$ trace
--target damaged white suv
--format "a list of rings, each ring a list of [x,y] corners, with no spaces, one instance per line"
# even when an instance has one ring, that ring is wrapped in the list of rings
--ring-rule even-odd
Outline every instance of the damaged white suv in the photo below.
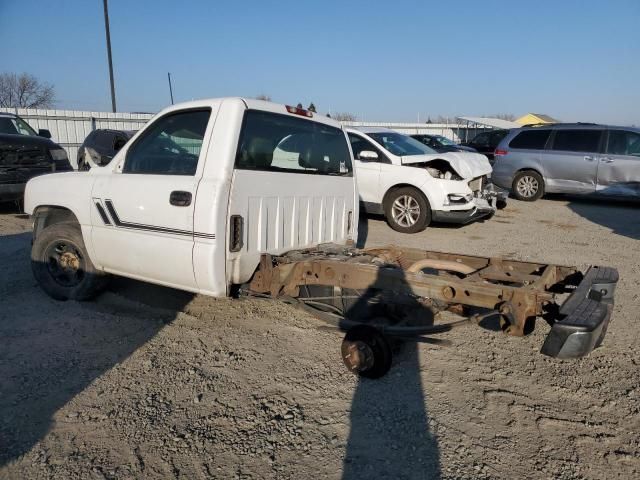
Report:
[[[354,156],[361,206],[369,213],[384,214],[391,228],[402,233],[413,233],[421,231],[433,221],[464,224],[493,214],[496,209],[506,205],[507,192],[498,192],[489,181],[492,169],[486,156],[470,152],[453,152],[439,153],[413,138],[385,128],[369,128],[347,129]]]

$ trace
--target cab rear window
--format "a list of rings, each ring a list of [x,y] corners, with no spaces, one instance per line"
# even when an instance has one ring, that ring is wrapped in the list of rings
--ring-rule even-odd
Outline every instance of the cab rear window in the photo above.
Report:
[[[235,164],[236,169],[268,171],[306,174],[352,176],[352,162],[345,135],[341,129],[313,121],[279,114],[249,109],[245,114]]]

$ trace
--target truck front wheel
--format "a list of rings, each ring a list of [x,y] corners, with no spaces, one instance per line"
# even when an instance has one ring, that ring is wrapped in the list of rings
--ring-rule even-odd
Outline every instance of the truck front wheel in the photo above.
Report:
[[[31,254],[32,271],[40,287],[51,297],[58,300],[86,300],[92,298],[102,290],[106,284],[106,275],[95,269],[88,255],[84,244],[80,227],[74,223],[58,223],[47,227],[38,234],[33,243]]]
[[[385,216],[390,227],[395,230],[402,233],[416,233],[425,229],[431,221],[431,210],[428,201],[422,193],[413,187],[403,187],[392,191],[387,196],[384,207],[385,212]]]

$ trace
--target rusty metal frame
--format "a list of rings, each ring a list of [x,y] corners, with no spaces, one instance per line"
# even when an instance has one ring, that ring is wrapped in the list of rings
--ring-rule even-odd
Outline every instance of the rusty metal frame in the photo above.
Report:
[[[468,306],[494,310],[500,313],[505,332],[517,336],[524,335],[528,320],[543,315],[556,301],[555,287],[565,282],[573,282],[580,273],[575,267],[560,266],[498,258],[484,257],[393,247],[361,250],[343,248],[341,254],[336,254],[336,246],[325,250],[321,247],[291,256],[274,257],[267,254],[263,255],[259,267],[249,285],[249,291],[269,295],[274,298],[283,297],[298,297],[302,286],[318,285],[339,287],[358,291],[372,287],[429,299],[451,307]],[[411,272],[411,266],[428,259],[445,269],[440,272],[427,271]],[[454,273],[446,274],[446,269]],[[471,272],[464,275],[461,271]],[[465,268],[456,268],[458,264]]]

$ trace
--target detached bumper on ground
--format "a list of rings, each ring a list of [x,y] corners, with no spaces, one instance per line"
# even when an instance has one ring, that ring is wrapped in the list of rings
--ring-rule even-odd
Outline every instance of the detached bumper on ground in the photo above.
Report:
[[[564,358],[578,358],[588,354],[602,343],[608,326],[613,308],[615,288],[619,277],[615,268],[591,266],[576,289],[560,308],[560,315],[564,318],[554,323],[540,352],[551,357]]]

